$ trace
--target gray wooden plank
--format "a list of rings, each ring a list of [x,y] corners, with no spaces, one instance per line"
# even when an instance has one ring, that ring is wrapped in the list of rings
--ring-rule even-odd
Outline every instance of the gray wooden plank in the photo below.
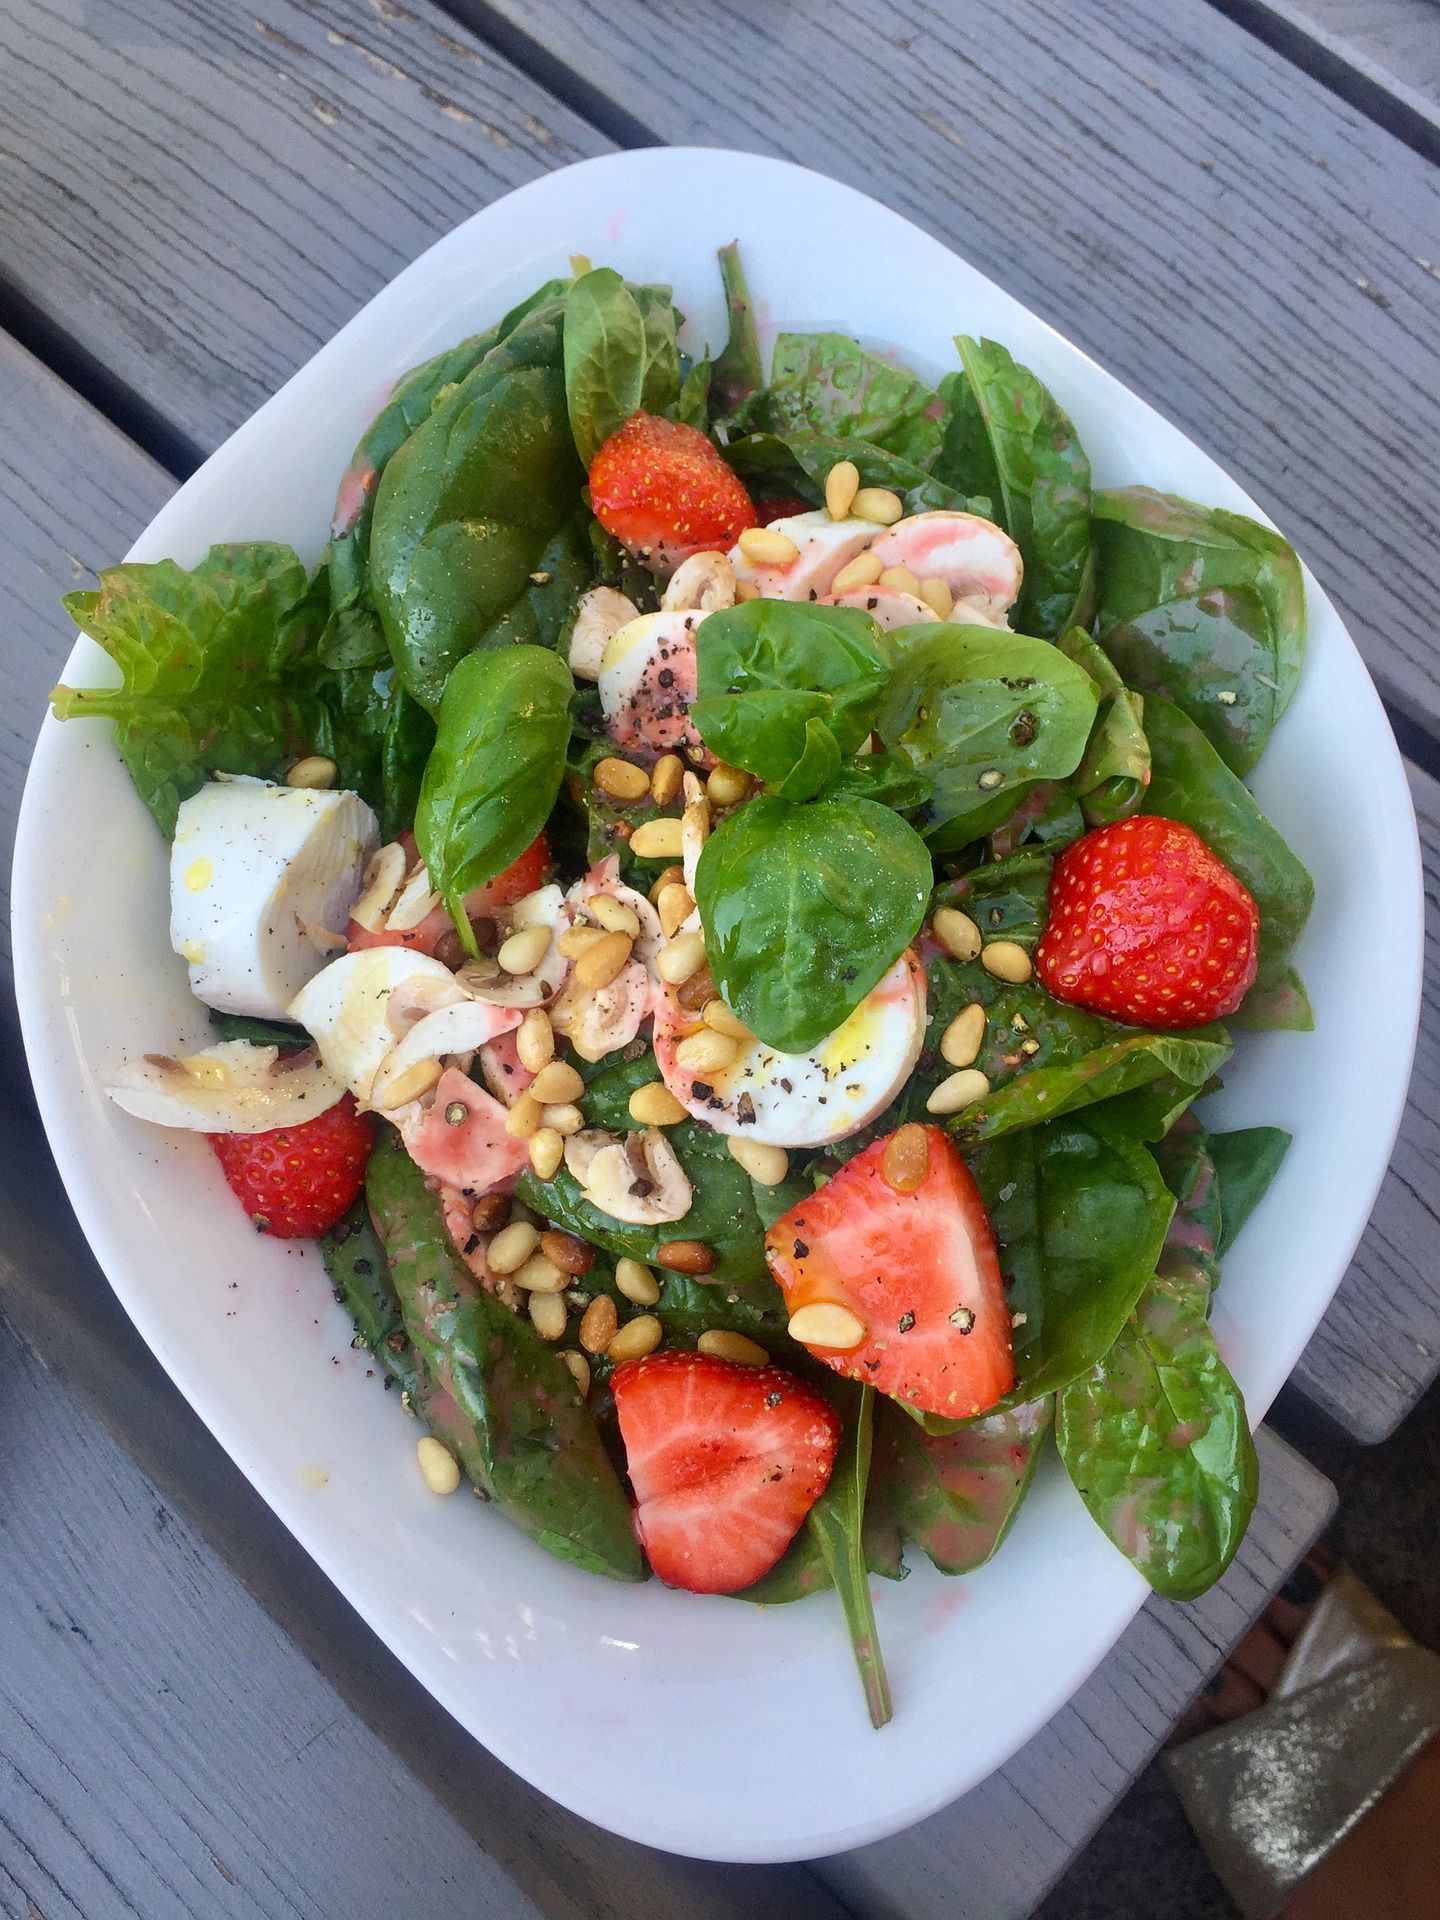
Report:
[[[1440,477],[1430,453],[1440,434],[1440,285],[1440,172],[1201,0],[1034,0],[1001,9],[979,0],[902,0],[880,9],[855,0],[795,0],[786,7],[707,0],[670,12],[635,0],[454,0],[455,7],[525,60],[545,48],[584,77],[587,97],[611,103],[665,140],[776,152],[833,174],[895,206],[1005,285],[1181,425],[1243,481],[1301,547],[1339,603],[1388,697],[1440,732],[1440,671],[1431,612],[1440,595]]]
[[[1328,1521],[1335,1508],[1335,1489],[1275,1434],[1260,1429],[1261,1496],[1251,1531],[1225,1578],[1199,1601],[1186,1606],[1151,1599],[1108,1659],[1062,1711],[1003,1769],[954,1805],[904,1834],[816,1865],[816,1872],[848,1904],[876,1920],[1023,1920],[1042,1899],[1159,1746],[1206,1678],[1221,1664]]]
[[[1440,156],[1440,13],[1432,0],[1215,0],[1221,8],[1366,112],[1413,143],[1432,160]]]
[[[1265,0],[1266,5],[1283,9],[1355,57],[1373,63],[1374,69],[1427,95],[1440,106],[1440,11],[1433,0]]]

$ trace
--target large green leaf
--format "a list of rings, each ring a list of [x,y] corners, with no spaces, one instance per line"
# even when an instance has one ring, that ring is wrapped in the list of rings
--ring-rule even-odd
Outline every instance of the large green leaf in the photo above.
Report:
[[[908,369],[891,358],[866,351],[854,339],[834,331],[808,334],[782,333],[775,340],[768,384],[745,403],[735,423],[738,429],[770,432],[785,440],[808,436],[858,440],[923,468],[933,460],[941,444],[940,405],[936,393]]]
[[[874,1477],[886,1505],[897,1520],[905,1539],[917,1543],[940,1572],[954,1575],[968,1573],[988,1560],[1002,1543],[1029,1488],[1053,1420],[1054,1400],[1046,1396],[979,1419],[948,1434],[929,1434],[892,1404],[880,1408]]]

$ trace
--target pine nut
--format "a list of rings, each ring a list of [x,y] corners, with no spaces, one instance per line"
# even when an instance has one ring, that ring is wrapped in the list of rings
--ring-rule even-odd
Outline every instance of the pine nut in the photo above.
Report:
[[[958,909],[949,906],[938,908],[932,916],[931,931],[936,941],[950,956],[962,962],[972,960],[980,954],[983,942],[979,927],[971,917]]]
[[[633,803],[645,797],[650,792],[650,776],[646,769],[619,758],[606,756],[599,761],[594,768],[594,784],[610,798],[625,803]]]
[[[826,510],[831,520],[840,521],[849,517],[852,505],[859,489],[860,479],[858,467],[851,460],[841,460],[831,467],[826,476],[824,488]]]
[[[903,515],[904,509],[900,496],[892,490],[878,487],[863,487],[857,493],[851,505],[851,516],[884,526],[894,525]]]
[[[542,1130],[552,1130],[565,1138],[581,1131],[585,1124],[584,1116],[578,1105],[566,1102],[543,1105],[541,1118]]]
[[[722,1072],[734,1065],[738,1057],[738,1045],[728,1036],[705,1028],[679,1042],[675,1051],[676,1063],[689,1072]]]
[[[606,1349],[606,1357],[618,1364],[639,1359],[656,1350],[664,1336],[661,1322],[653,1315],[645,1314],[636,1317],[618,1330]]]
[[[974,1068],[965,1068],[952,1074],[938,1085],[926,1100],[927,1111],[939,1115],[955,1114],[987,1096],[991,1089],[989,1080],[985,1074]]]
[[[754,581],[736,580],[735,597],[736,605],[760,598],[760,591],[758,586]]]
[[[529,1139],[529,1154],[532,1168],[539,1179],[547,1181],[554,1177],[563,1159],[564,1143],[561,1134],[554,1127],[543,1126]]]
[[[954,607],[954,596],[948,584],[943,578],[932,576],[919,581],[918,596],[943,621],[949,619]]]
[[[769,528],[753,527],[745,530],[739,535],[738,546],[743,558],[753,567],[787,567],[799,558],[799,547],[785,535]]]
[[[748,796],[751,786],[751,776],[742,770],[722,764],[712,770],[706,783],[707,796],[714,806],[724,808],[738,804]]]
[[[379,1083],[374,1091],[375,1105],[387,1111],[392,1111],[428,1093],[440,1080],[443,1070],[438,1060],[422,1060],[415,1063],[387,1083],[377,1075]]]
[[[985,946],[980,956],[982,967],[994,977],[1011,984],[1023,984],[1031,978],[1033,968],[1030,956],[1016,941],[993,941]]]
[[[614,1336],[618,1326],[618,1313],[613,1299],[607,1294],[596,1294],[582,1316],[578,1331],[579,1344],[591,1355],[605,1352]]]
[[[630,960],[634,941],[629,933],[605,932],[574,964],[574,980],[582,990],[591,991],[609,986],[618,976]]]
[[[732,1011],[721,997],[717,997],[706,1003],[702,1013],[702,1018],[706,1026],[745,1045],[753,1044],[756,1036]]]
[[[680,1008],[691,1013],[703,1013],[703,1008],[718,995],[708,964],[704,964],[677,989],[676,996]]]
[[[604,937],[604,930],[595,925],[579,924],[568,929],[559,935],[556,945],[561,956],[572,961],[577,961],[600,939]]]
[[[568,1324],[568,1310],[562,1294],[535,1292],[528,1296],[528,1313],[536,1332],[544,1341],[553,1342],[563,1338]]]
[[[453,1456],[443,1444],[431,1436],[425,1435],[418,1440],[416,1450],[418,1466],[428,1489],[437,1496],[453,1493],[459,1486],[461,1476],[459,1467]]]
[[[788,1154],[784,1148],[737,1136],[729,1136],[727,1142],[730,1155],[758,1183],[767,1187],[775,1187],[783,1182],[789,1171]]]
[[[882,1156],[881,1171],[885,1183],[895,1192],[903,1195],[917,1192],[927,1178],[929,1167],[929,1143],[925,1128],[917,1123],[907,1123],[890,1136]]]
[[[802,1307],[789,1317],[788,1328],[791,1337],[805,1345],[839,1351],[850,1351],[861,1345],[868,1336],[868,1327],[853,1311],[838,1302],[817,1302]]]
[[[670,985],[679,985],[689,979],[706,960],[704,934],[697,930],[677,934],[658,954],[655,964],[660,977]]]
[[[686,1118],[686,1109],[662,1082],[657,1081],[637,1087],[629,1098],[628,1109],[631,1118],[640,1126],[666,1127],[677,1124]]]
[[[567,1349],[561,1352],[560,1357],[572,1376],[582,1400],[588,1396],[591,1383],[591,1371],[589,1363],[583,1354],[575,1350]]]
[[[652,882],[648,892],[648,897],[652,905],[658,905],[661,894],[666,886],[685,883],[683,864],[675,863],[665,867]]]
[[[334,760],[322,755],[311,755],[298,760],[285,775],[285,785],[291,789],[322,790],[332,788],[339,769]]]
[[[640,921],[634,910],[609,894],[595,893],[585,903],[587,913],[603,930],[628,934],[633,940],[640,933]]]
[[[687,888],[681,883],[671,883],[661,889],[657,905],[657,909],[663,931],[667,939],[673,938],[694,910],[695,903]]]
[[[649,1267],[632,1258],[622,1257],[617,1262],[615,1273],[616,1285],[625,1298],[635,1304],[646,1307],[653,1306],[660,1298],[660,1288]]]
[[[530,1139],[541,1125],[542,1105],[528,1090],[519,1094],[506,1115],[505,1129],[511,1136],[524,1139]]]
[[[717,1263],[717,1256],[711,1248],[696,1240],[680,1240],[660,1244],[656,1254],[657,1264],[669,1270],[694,1275],[704,1275],[713,1271]]]
[[[471,1222],[476,1231],[492,1233],[502,1229],[510,1219],[512,1203],[509,1196],[498,1192],[492,1192],[481,1196],[474,1204],[471,1214]]]
[[[584,1092],[585,1082],[577,1070],[568,1061],[552,1060],[540,1068],[527,1090],[535,1099],[546,1105],[579,1100]]]
[[[673,861],[682,853],[682,827],[679,818],[667,817],[644,822],[632,833],[629,844],[631,851],[637,858]]]
[[[537,1073],[554,1057],[554,1034],[548,1014],[542,1009],[530,1009],[525,1015],[516,1035],[516,1049],[521,1065],[531,1073]]]
[[[511,1276],[516,1286],[530,1293],[563,1293],[571,1277],[542,1252],[536,1251]]]
[[[584,1274],[593,1266],[595,1257],[594,1249],[580,1236],[558,1229],[548,1229],[540,1235],[540,1252],[569,1277]]]
[[[943,1060],[953,1068],[969,1068],[978,1056],[985,1039],[987,1020],[985,1009],[979,1002],[973,1002],[955,1016],[945,1030],[940,1043],[940,1053]]]
[[[651,772],[650,781],[651,796],[655,804],[662,806],[670,805],[680,792],[684,764],[674,753],[662,755]]]
[[[919,579],[909,567],[902,565],[887,567],[879,577],[879,584],[918,597]]]
[[[770,1356],[764,1348],[741,1334],[726,1330],[712,1329],[700,1334],[696,1344],[699,1352],[740,1365],[757,1367],[769,1364]]]
[[[882,563],[876,555],[867,549],[858,554],[838,571],[833,580],[831,588],[832,593],[841,593],[871,585],[877,582],[883,569]]]
[[[547,926],[538,924],[523,928],[511,934],[501,945],[497,957],[501,969],[512,975],[523,975],[533,972],[545,958],[550,946],[551,931]]]
[[[516,1221],[497,1232],[486,1250],[486,1263],[492,1272],[507,1276],[519,1270],[535,1251],[539,1242],[539,1235],[535,1227],[527,1222]]]

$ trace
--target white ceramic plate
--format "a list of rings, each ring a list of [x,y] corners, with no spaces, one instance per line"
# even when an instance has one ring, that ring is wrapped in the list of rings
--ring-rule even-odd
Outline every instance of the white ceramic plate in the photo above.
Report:
[[[16,973],[27,1048],[51,1142],[81,1224],[126,1308],[184,1393],[265,1498],[391,1648],[478,1739],[537,1787],[586,1817],[633,1839],[696,1856],[757,1861],[820,1855],[882,1836],[942,1806],[1000,1765],[1062,1705],[1110,1647],[1145,1596],[1141,1580],[1097,1532],[1052,1458],[997,1559],[971,1578],[949,1582],[922,1565],[899,1587],[877,1582],[876,1608],[898,1710],[889,1728],[871,1732],[833,1598],[768,1610],[591,1578],[554,1561],[472,1500],[429,1497],[414,1467],[414,1429],[355,1353],[316,1256],[257,1238],[232,1202],[204,1141],[132,1122],[102,1096],[99,1078],[123,1059],[204,1031],[168,942],[165,855],[103,728],[44,723],[20,818],[14,894]],[[834,326],[887,345],[932,377],[952,365],[955,331],[995,336],[1047,381],[1076,421],[1101,485],[1140,481],[1253,514],[1256,503],[1180,433],[998,288],[913,226],[847,188],[782,162],[725,152],[650,150],[597,159],[541,179],[471,219],[407,269],[217,452],[155,519],[129,557],[194,563],[212,541],[271,537],[319,556],[340,470],[396,375],[494,317],[580,251],[637,279],[673,282],[693,343],[724,338],[714,249],[738,234],[765,328]],[[1229,1261],[1215,1321],[1257,1420],[1294,1364],[1346,1267],[1382,1178],[1405,1097],[1420,985],[1419,848],[1405,778],[1376,695],[1332,605],[1310,579],[1311,649],[1303,683],[1255,782],[1262,801],[1316,876],[1318,906],[1298,957],[1317,1011],[1316,1033],[1247,1040],[1222,1102],[1226,1122],[1277,1122],[1296,1136],[1282,1173]],[[1386,1049],[1367,1048],[1357,1088],[1355,1026],[1362,1007],[1382,1008]],[[82,639],[65,676],[84,684],[105,664]]]

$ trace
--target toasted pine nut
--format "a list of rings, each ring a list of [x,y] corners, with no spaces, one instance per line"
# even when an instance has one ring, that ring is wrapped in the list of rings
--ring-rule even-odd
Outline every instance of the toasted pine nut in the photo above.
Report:
[[[637,858],[673,861],[682,853],[682,827],[679,818],[664,817],[642,823],[631,836],[629,844],[632,852]]]
[[[618,1328],[618,1313],[613,1299],[607,1294],[596,1294],[582,1316],[578,1331],[579,1344],[590,1354],[604,1353]]]
[[[568,1311],[563,1295],[556,1293],[532,1292],[528,1298],[528,1312],[537,1334],[544,1340],[552,1342],[563,1338],[568,1324]]]
[[[634,910],[611,895],[603,893],[595,893],[585,903],[585,909],[592,919],[606,931],[627,933],[632,939],[638,936],[640,929],[639,919]]]
[[[521,1268],[535,1251],[540,1238],[535,1227],[527,1222],[516,1221],[497,1232],[486,1250],[486,1263],[492,1272],[507,1276]]]
[[[438,1060],[420,1060],[388,1082],[381,1081],[374,1091],[375,1104],[387,1111],[391,1111],[421,1097],[437,1084],[442,1075],[443,1070]]]
[[[993,976],[1011,984],[1023,984],[1031,978],[1033,968],[1030,956],[1017,942],[1002,940],[986,944],[980,956],[982,967]]]
[[[883,569],[880,558],[867,549],[858,554],[838,571],[833,580],[831,589],[832,593],[841,593],[873,584],[878,580]]]
[[[506,1115],[505,1130],[514,1137],[530,1139],[541,1125],[542,1105],[528,1090],[519,1094]]]
[[[285,774],[285,786],[294,789],[321,790],[332,787],[337,776],[338,768],[334,760],[322,755],[311,755],[298,760]]]
[[[618,1330],[606,1348],[606,1357],[618,1364],[641,1358],[656,1350],[664,1336],[661,1322],[653,1315],[645,1314],[636,1317]]]
[[[548,1229],[540,1235],[540,1252],[568,1276],[584,1275],[594,1263],[595,1251],[582,1237],[557,1229]]]
[[[831,467],[826,476],[824,487],[826,510],[831,520],[840,521],[849,517],[852,505],[859,489],[860,479],[858,467],[851,460],[841,460]]]
[[[513,975],[523,975],[534,971],[544,959],[549,949],[551,938],[550,927],[538,924],[523,928],[511,934],[500,946],[497,959],[502,970]]]
[[[668,1270],[703,1276],[713,1271],[717,1263],[717,1256],[711,1248],[696,1240],[679,1240],[660,1244],[656,1254],[656,1263]]]
[[[742,1365],[759,1367],[769,1364],[770,1356],[764,1348],[741,1334],[721,1329],[711,1329],[701,1334],[696,1343],[698,1352]]]
[[[632,936],[621,932],[605,932],[574,964],[574,978],[577,986],[586,991],[596,990],[610,985],[619,975],[630,959],[634,943]]]
[[[588,1395],[591,1382],[591,1371],[589,1363],[585,1356],[576,1350],[566,1349],[561,1352],[560,1357],[571,1374],[582,1399]]]
[[[516,1287],[532,1293],[562,1293],[572,1277],[541,1252],[536,1251],[511,1276]]]
[[[943,621],[950,617],[954,604],[953,594],[948,584],[943,578],[932,576],[921,580],[918,587],[918,596]]]
[[[718,995],[708,964],[703,964],[676,990],[676,998],[681,1008],[690,1013],[703,1013],[703,1008]]]
[[[679,1101],[661,1081],[655,1081],[636,1088],[629,1098],[628,1109],[630,1116],[638,1125],[662,1127],[674,1125],[686,1118],[686,1110]]]
[[[568,1061],[552,1060],[538,1070],[527,1091],[543,1105],[577,1101],[583,1095],[585,1083],[578,1071]]]
[[[945,1030],[940,1043],[941,1058],[954,1068],[969,1068],[977,1057],[984,1042],[987,1020],[985,1009],[979,1002],[972,1002],[954,1017]]]
[[[425,1435],[418,1440],[416,1450],[418,1466],[428,1488],[433,1494],[444,1495],[454,1492],[460,1484],[460,1469],[454,1457],[443,1444],[431,1436]]]
[[[496,1232],[504,1227],[510,1219],[512,1203],[509,1196],[499,1192],[483,1194],[475,1203],[471,1212],[471,1223],[477,1232]]]
[[[553,1130],[564,1138],[581,1131],[585,1124],[584,1116],[579,1106],[569,1102],[542,1105],[542,1129]]]
[[[746,798],[751,788],[751,776],[742,770],[721,763],[711,771],[706,784],[707,796],[714,806],[723,808],[735,805]]]
[[[762,1186],[777,1187],[787,1176],[789,1165],[788,1154],[784,1148],[737,1136],[729,1136],[727,1142],[730,1154],[745,1171]]]
[[[675,863],[665,867],[652,882],[648,892],[648,897],[652,905],[658,906],[660,896],[666,886],[674,884],[684,884],[684,871],[682,863]]]
[[[702,1013],[702,1019],[707,1027],[744,1045],[753,1044],[756,1036],[719,996],[706,1003]]]
[[[990,1082],[985,1074],[976,1069],[967,1067],[952,1074],[935,1088],[926,1101],[927,1111],[939,1115],[947,1115],[957,1113],[987,1096],[990,1091]]]
[[[655,804],[663,806],[671,804],[680,791],[684,765],[676,754],[663,754],[651,772],[650,781],[651,796]]]
[[[687,888],[681,883],[670,883],[661,889],[657,907],[662,929],[667,939],[673,938],[685,921],[694,910],[695,903]]]
[[[564,1143],[560,1132],[550,1126],[543,1126],[529,1139],[529,1153],[532,1169],[541,1180],[550,1180],[556,1173],[563,1159]]]
[[[689,979],[706,959],[704,937],[698,929],[676,935],[658,954],[655,964],[660,977],[671,985],[678,985]]]
[[[738,1045],[732,1038],[708,1028],[703,1028],[678,1043],[675,1052],[676,1063],[684,1070],[694,1072],[722,1072],[734,1065],[738,1057]]]
[[[932,917],[931,930],[936,941],[952,957],[961,961],[973,960],[981,952],[982,938],[978,924],[968,915],[958,909],[946,906],[937,909]]]
[[[756,582],[736,579],[735,595],[736,605],[760,598],[760,591]]]
[[[882,1156],[881,1173],[886,1184],[897,1193],[910,1194],[919,1190],[927,1177],[929,1162],[929,1143],[924,1127],[915,1123],[907,1123],[890,1136]]]
[[[516,1048],[521,1065],[533,1073],[538,1073],[554,1056],[554,1036],[549,1016],[543,1009],[535,1008],[526,1012],[516,1036]]]
[[[745,530],[739,535],[738,544],[742,557],[754,567],[787,567],[800,557],[796,543],[783,534],[768,528],[754,527]]]
[[[850,1351],[862,1344],[867,1337],[869,1328],[852,1310],[837,1302],[816,1302],[799,1308],[789,1319],[788,1328],[791,1337],[805,1345],[840,1351]]]
[[[918,597],[919,579],[909,567],[902,565],[887,567],[879,577],[879,583],[887,587]]]
[[[893,525],[903,516],[904,508],[900,496],[890,489],[875,487],[864,487],[858,491],[851,505],[851,516],[885,526]]]
[[[632,1258],[622,1257],[617,1262],[615,1273],[616,1284],[622,1294],[632,1303],[647,1307],[652,1306],[660,1299],[660,1288],[649,1267]]]
[[[647,770],[617,757],[608,756],[599,760],[594,769],[594,784],[606,795],[623,803],[633,803],[645,797],[650,792],[650,776]]]
[[[604,935],[604,930],[595,925],[577,924],[560,934],[556,943],[558,952],[566,959],[577,960]]]

